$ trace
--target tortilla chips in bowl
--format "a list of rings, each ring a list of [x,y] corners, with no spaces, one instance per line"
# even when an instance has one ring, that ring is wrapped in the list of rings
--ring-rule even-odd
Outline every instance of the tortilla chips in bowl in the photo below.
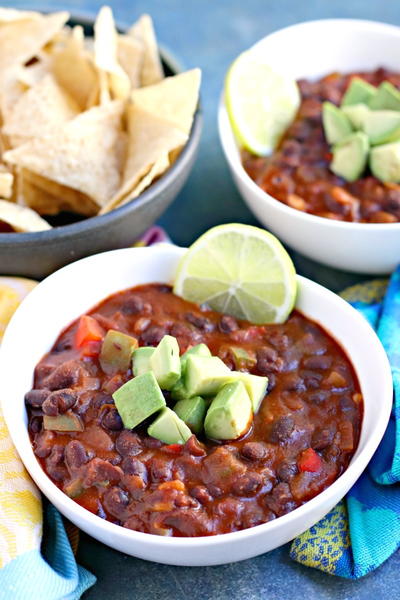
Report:
[[[201,74],[198,68],[178,74],[179,69],[164,51],[159,51],[151,18],[146,14],[122,34],[117,30],[111,9],[103,6],[94,22],[73,19],[65,12],[46,14],[0,8],[0,273],[42,277],[68,262],[95,252],[129,245],[156,220],[181,189],[193,165],[201,131],[201,115],[198,108]]]

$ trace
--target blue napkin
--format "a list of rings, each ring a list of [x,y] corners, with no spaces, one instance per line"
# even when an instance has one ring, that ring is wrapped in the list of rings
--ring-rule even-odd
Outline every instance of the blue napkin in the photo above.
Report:
[[[317,568],[328,573],[352,579],[356,579],[365,575],[378,567],[400,547],[400,341],[400,267],[392,275],[388,285],[381,281],[371,282],[350,288],[342,294],[369,322],[376,331],[387,353],[391,365],[394,384],[394,404],[389,424],[382,441],[367,469],[348,493],[344,501],[340,503],[324,518],[293,542],[290,554],[293,559],[305,565]]]

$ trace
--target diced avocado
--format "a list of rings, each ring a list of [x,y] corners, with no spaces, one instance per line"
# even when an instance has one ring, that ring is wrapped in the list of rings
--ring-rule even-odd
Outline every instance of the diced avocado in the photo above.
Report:
[[[203,428],[203,423],[207,408],[206,403],[203,398],[199,396],[195,396],[195,397],[184,399],[176,403],[173,409],[174,411],[186,424],[196,434],[201,432]]]
[[[153,414],[166,406],[165,399],[154,375],[152,372],[148,372],[137,376],[127,382],[112,394],[117,410],[121,417],[124,427],[128,429],[132,429]]]
[[[392,142],[400,138],[400,112],[388,110],[377,110],[375,111],[370,111],[364,119],[362,128],[368,137],[371,145],[377,145]]]
[[[221,346],[220,351],[225,354],[219,354],[222,356],[227,355],[231,358],[234,363],[236,369],[250,369],[256,365],[257,361],[256,356],[254,352],[250,353],[250,352],[241,347],[236,346],[232,345],[233,346]]]
[[[156,349],[152,347],[141,347],[134,350],[132,360],[132,370],[134,375],[137,376],[141,375],[147,372],[151,371],[150,359]]]
[[[358,104],[364,104],[369,105],[372,100],[377,93],[377,88],[364,80],[358,77],[353,77],[343,97],[342,101],[341,106],[346,106]]]
[[[393,143],[379,146],[372,149],[370,155],[370,168],[374,176],[384,182],[400,183],[400,141]]]
[[[184,423],[174,411],[169,408],[164,408],[152,424],[148,427],[147,434],[167,444],[183,444],[191,437],[192,433],[188,426]]]
[[[184,381],[185,386],[189,397],[198,395],[203,396],[211,396],[217,394],[221,387],[229,381],[229,377],[232,373],[222,360],[217,357],[210,357],[196,356],[192,355],[187,358],[186,371]]]
[[[349,119],[340,109],[330,102],[324,102],[322,110],[322,118],[325,136],[328,143],[330,144],[334,144],[340,141],[352,133],[353,128]]]
[[[259,376],[243,372],[235,371],[231,372],[233,381],[241,381],[245,386],[247,392],[252,404],[252,409],[254,414],[257,413],[262,401],[267,393],[268,379],[267,377]]]
[[[131,365],[131,361],[133,350],[138,347],[138,342],[136,338],[115,330],[109,330],[106,335],[103,341],[99,358],[100,364],[104,372],[110,375],[119,371],[125,371],[129,369]]]
[[[400,91],[391,83],[387,81],[381,83],[377,90],[377,92],[371,100],[369,104],[370,108],[374,110],[380,110],[385,109],[389,110],[400,111]]]
[[[63,414],[56,416],[50,416],[44,415],[43,420],[43,426],[45,430],[62,431],[66,431],[70,432],[77,431],[83,431],[84,427],[82,422],[79,416],[74,413],[70,411]]]
[[[171,392],[171,396],[173,399],[178,401],[189,397],[188,394],[186,387],[185,387],[183,379],[179,379],[177,383],[174,385],[170,391]]]
[[[166,334],[161,340],[150,358],[150,366],[161,388],[169,391],[179,379],[181,374],[181,365],[179,353],[179,346],[175,337]]]
[[[348,118],[353,126],[357,130],[362,129],[363,123],[365,118],[368,114],[370,110],[365,104],[356,104],[342,107],[342,111]]]
[[[369,150],[369,145],[368,138],[364,132],[357,132],[352,134],[333,148],[333,159],[330,165],[330,169],[337,175],[348,181],[355,181],[362,175],[366,167]]]
[[[187,360],[189,356],[200,356],[211,357],[212,355],[209,349],[206,344],[203,343],[190,347],[180,358],[181,362],[181,373],[183,377],[186,367]]]
[[[244,385],[240,380],[226,384],[222,388],[212,402],[207,412],[204,424],[205,434],[210,438],[220,440],[231,440],[239,438],[246,433],[250,426],[252,419],[252,409],[251,402]]]

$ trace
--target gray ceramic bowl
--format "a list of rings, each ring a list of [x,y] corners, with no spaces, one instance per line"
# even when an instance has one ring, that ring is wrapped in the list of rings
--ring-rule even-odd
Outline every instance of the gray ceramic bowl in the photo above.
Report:
[[[107,214],[93,217],[71,224],[36,233],[0,233],[0,275],[18,275],[41,279],[57,269],[80,258],[103,251],[129,246],[149,227],[156,221],[178,194],[185,182],[193,165],[201,134],[202,124],[202,116],[199,108],[195,115],[189,139],[177,160],[171,168],[137,198],[131,202]],[[173,74],[180,71],[180,67],[163,48],[160,53],[166,74]],[[70,24],[82,24],[86,32],[91,33],[93,22],[87,18],[73,17]]]

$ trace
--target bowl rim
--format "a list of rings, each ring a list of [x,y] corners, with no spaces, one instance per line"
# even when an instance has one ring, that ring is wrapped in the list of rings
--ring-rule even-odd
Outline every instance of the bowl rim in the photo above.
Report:
[[[280,208],[284,214],[289,217],[297,217],[300,221],[333,229],[351,230],[354,226],[357,231],[372,231],[376,232],[383,231],[395,231],[400,229],[400,221],[395,223],[362,223],[350,221],[343,221],[335,220],[300,211],[287,205],[265,191],[253,181],[244,168],[240,158],[240,148],[231,125],[225,101],[224,89],[222,89],[218,107],[218,130],[220,142],[227,162],[236,175],[252,194],[256,194],[258,200],[268,205],[273,205],[276,209]],[[305,29],[324,25],[328,26],[341,27],[345,25],[357,27],[362,31],[375,31],[383,33],[391,33],[400,38],[400,26],[379,21],[363,19],[341,18],[325,18],[305,21],[281,28],[261,38],[244,51],[249,51],[257,47],[267,40],[278,37],[283,34],[287,35],[297,29]],[[232,153],[230,140],[227,139],[226,135],[232,135],[233,142],[238,149],[238,161]]]
[[[0,233],[0,248],[14,247],[20,245],[25,246],[36,245],[42,242],[56,243],[62,238],[63,240],[71,238],[83,233],[90,234],[108,224],[120,221],[132,208],[132,202],[138,209],[150,203],[157,196],[163,193],[174,181],[182,168],[190,158],[201,133],[203,120],[201,104],[201,95],[199,94],[198,106],[194,114],[192,126],[186,143],[173,165],[156,181],[147,188],[137,197],[105,214],[86,217],[74,223],[58,226],[51,229],[35,232],[5,233]],[[159,44],[158,46],[161,60],[175,75],[182,72],[184,67],[170,50]],[[95,18],[88,13],[70,13],[69,20],[85,26],[93,26]],[[117,29],[123,32],[129,27],[124,23],[116,22]],[[49,12],[44,10],[40,12]]]
[[[375,422],[373,433],[365,442],[365,446],[357,457],[352,459],[346,470],[329,486],[322,492],[295,510],[272,521],[250,528],[230,533],[188,538],[179,537],[165,538],[152,534],[131,530],[102,519],[81,506],[68,496],[52,482],[39,463],[33,452],[30,441],[26,441],[27,428],[24,422],[24,434],[20,432],[21,421],[14,421],[12,408],[10,403],[0,398],[4,417],[14,444],[25,466],[35,482],[44,495],[71,519],[76,518],[80,523],[84,522],[110,536],[110,542],[114,535],[132,543],[139,543],[146,547],[156,545],[160,548],[200,548],[216,546],[240,539],[251,539],[262,534],[273,534],[276,529],[283,528],[287,525],[304,517],[339,494],[343,498],[340,489],[349,489],[365,469],[382,439],[391,413],[393,389],[391,371],[388,359],[379,339],[364,317],[354,309],[351,305],[328,289],[304,277],[296,275],[300,290],[304,287],[316,293],[327,295],[348,315],[369,335],[375,350],[382,360],[383,379],[382,384],[382,397],[385,401]],[[168,243],[161,243],[150,247],[128,248],[110,251],[83,258],[60,269],[41,282],[22,303],[12,318],[0,348],[0,374],[3,366],[3,355],[6,356],[8,338],[14,335],[14,329],[18,329],[19,313],[29,309],[30,299],[34,297],[40,287],[61,283],[63,272],[86,260],[88,270],[93,261],[101,260],[102,255],[114,255],[116,261],[121,254],[139,257],[144,253],[150,255],[154,260],[168,252],[177,259],[184,253],[185,249]],[[353,482],[354,471],[360,473]],[[18,423],[18,430],[13,427]],[[325,325],[321,323],[322,328],[326,329]]]

